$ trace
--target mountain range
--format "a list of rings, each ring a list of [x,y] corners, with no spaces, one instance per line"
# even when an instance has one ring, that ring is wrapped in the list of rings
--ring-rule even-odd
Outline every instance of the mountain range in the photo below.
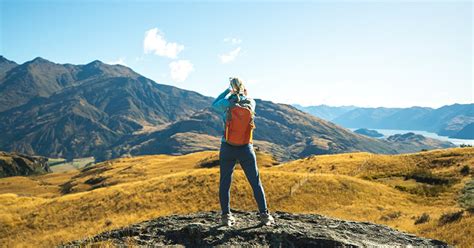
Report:
[[[364,128],[387,129],[412,130],[420,130],[437,133],[439,135],[462,139],[474,139],[474,103],[469,104],[458,104],[448,105],[435,109],[427,107],[393,108],[377,107],[379,108],[367,108],[352,106],[348,106],[334,107],[325,105],[309,106],[305,107],[295,104],[294,106],[303,111],[330,121],[348,128]]]
[[[174,154],[181,154],[203,150],[218,149],[222,130],[220,115],[210,108],[213,98],[191,91],[155,82],[122,65],[108,65],[97,60],[84,65],[58,64],[39,57],[22,64],[18,64],[0,56],[0,150],[15,151],[33,155],[68,158],[93,156],[102,160],[126,155],[155,154],[159,153]],[[355,151],[365,151],[377,153],[395,153],[399,152],[391,141],[374,139],[354,133],[333,123],[303,112],[289,105],[257,99],[255,142],[257,148],[270,153],[280,160],[286,160],[316,154],[337,153]],[[449,147],[453,145],[445,144],[430,145],[428,148]],[[421,147],[415,146],[411,151],[419,151]]]

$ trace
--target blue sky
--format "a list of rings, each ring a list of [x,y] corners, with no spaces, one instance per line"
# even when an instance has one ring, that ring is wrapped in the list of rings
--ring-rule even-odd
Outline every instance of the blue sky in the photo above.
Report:
[[[196,91],[202,94],[215,97],[228,86],[228,76],[238,76],[244,79],[252,97],[284,103],[296,103],[304,105],[354,105],[368,107],[399,107],[420,106],[439,107],[446,104],[474,102],[473,73],[473,4],[469,1],[419,1],[363,1],[261,2],[195,2],[109,1],[4,1],[0,4],[0,54],[21,64],[38,56],[60,63],[85,64],[96,59],[109,63],[123,63],[141,74],[158,82]]]

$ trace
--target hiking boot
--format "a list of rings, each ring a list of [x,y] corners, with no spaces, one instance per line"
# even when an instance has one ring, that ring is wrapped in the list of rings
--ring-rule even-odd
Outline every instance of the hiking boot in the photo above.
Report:
[[[233,226],[235,224],[236,220],[234,216],[230,213],[226,213],[228,214],[222,214],[221,219],[223,225],[228,226]]]
[[[275,221],[273,217],[270,213],[260,213],[259,216],[261,224],[269,226],[267,225],[272,225],[276,222]]]

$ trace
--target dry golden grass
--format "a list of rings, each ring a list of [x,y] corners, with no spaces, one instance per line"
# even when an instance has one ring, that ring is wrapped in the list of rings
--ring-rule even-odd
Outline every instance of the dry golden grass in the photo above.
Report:
[[[46,198],[56,197],[61,196],[61,189],[60,185],[72,179],[71,178],[80,172],[76,170],[66,172],[45,174],[43,175],[26,177],[20,176],[4,178],[0,178],[0,194],[9,193],[14,193],[20,196],[34,196]]]
[[[189,213],[198,211],[219,210],[218,193],[219,171],[218,167],[205,168],[201,166],[204,161],[214,161],[217,157],[217,152],[211,151],[178,156],[159,155],[117,159],[99,164],[80,172],[56,173],[28,178],[22,177],[0,179],[0,246],[36,246],[49,247],[65,242],[86,237],[108,230],[164,215]],[[442,214],[461,210],[456,199],[462,187],[471,178],[459,176],[459,164],[473,166],[474,148],[462,148],[403,155],[389,156],[360,153],[316,156],[272,167],[275,162],[269,154],[258,154],[260,172],[270,210],[275,210],[304,213],[317,213],[344,219],[373,222],[387,225],[426,237],[440,239],[461,247],[467,247],[474,242],[472,232],[473,216],[466,212],[459,221],[443,225],[437,223]],[[402,176],[410,173],[418,168],[424,168],[438,175],[458,179],[445,190],[435,197],[414,194],[398,190],[394,187],[402,183],[416,185],[421,183],[411,180],[402,180]],[[231,207],[240,209],[257,210],[251,189],[242,170],[236,169],[231,189]],[[415,226],[415,219],[424,213],[430,214],[430,221]],[[69,188],[69,193],[63,195],[65,188]]]
[[[409,172],[418,169],[428,169],[435,173],[442,173],[446,174],[453,173],[457,174],[463,164],[471,166],[474,164],[474,148],[453,148],[451,149],[441,149],[418,153],[395,155],[386,155],[366,153],[366,152],[331,155],[326,155],[312,156],[302,159],[297,160],[274,167],[273,170],[279,170],[295,172],[305,172],[322,173],[341,174],[360,177],[382,178],[390,176],[405,175]]]

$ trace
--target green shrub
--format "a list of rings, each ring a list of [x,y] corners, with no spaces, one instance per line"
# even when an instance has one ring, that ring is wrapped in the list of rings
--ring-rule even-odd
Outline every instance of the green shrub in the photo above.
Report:
[[[470,167],[468,165],[464,165],[461,169],[460,171],[461,175],[465,176],[469,175],[470,171]]]
[[[471,179],[470,181],[465,184],[463,190],[462,188],[460,196],[458,199],[459,204],[464,208],[466,209],[470,209],[474,208],[474,179]]]
[[[219,157],[218,155],[212,155],[208,157],[202,159],[197,163],[198,167],[205,168],[210,168],[219,166],[220,162]]]
[[[383,216],[381,216],[380,220],[386,221],[398,218],[401,216],[401,212],[399,211],[395,211],[397,212],[392,212],[387,214]]]
[[[464,210],[461,210],[457,212],[447,213],[443,214],[440,218],[439,221],[439,225],[443,225],[457,221],[461,219],[463,215]]]
[[[424,169],[419,169],[413,171],[405,176],[405,180],[409,179],[413,179],[417,181],[418,182],[424,183],[432,185],[450,185],[458,181],[454,178],[444,177],[437,175],[432,174],[432,172],[428,170]]]
[[[421,184],[423,185],[418,185],[414,187],[408,187],[400,185],[395,185],[395,189],[412,194],[431,197],[439,196],[439,194],[446,191],[448,187],[441,185],[429,185]]]
[[[428,222],[430,220],[430,216],[426,213],[424,213],[416,219],[414,223],[416,225]]]

